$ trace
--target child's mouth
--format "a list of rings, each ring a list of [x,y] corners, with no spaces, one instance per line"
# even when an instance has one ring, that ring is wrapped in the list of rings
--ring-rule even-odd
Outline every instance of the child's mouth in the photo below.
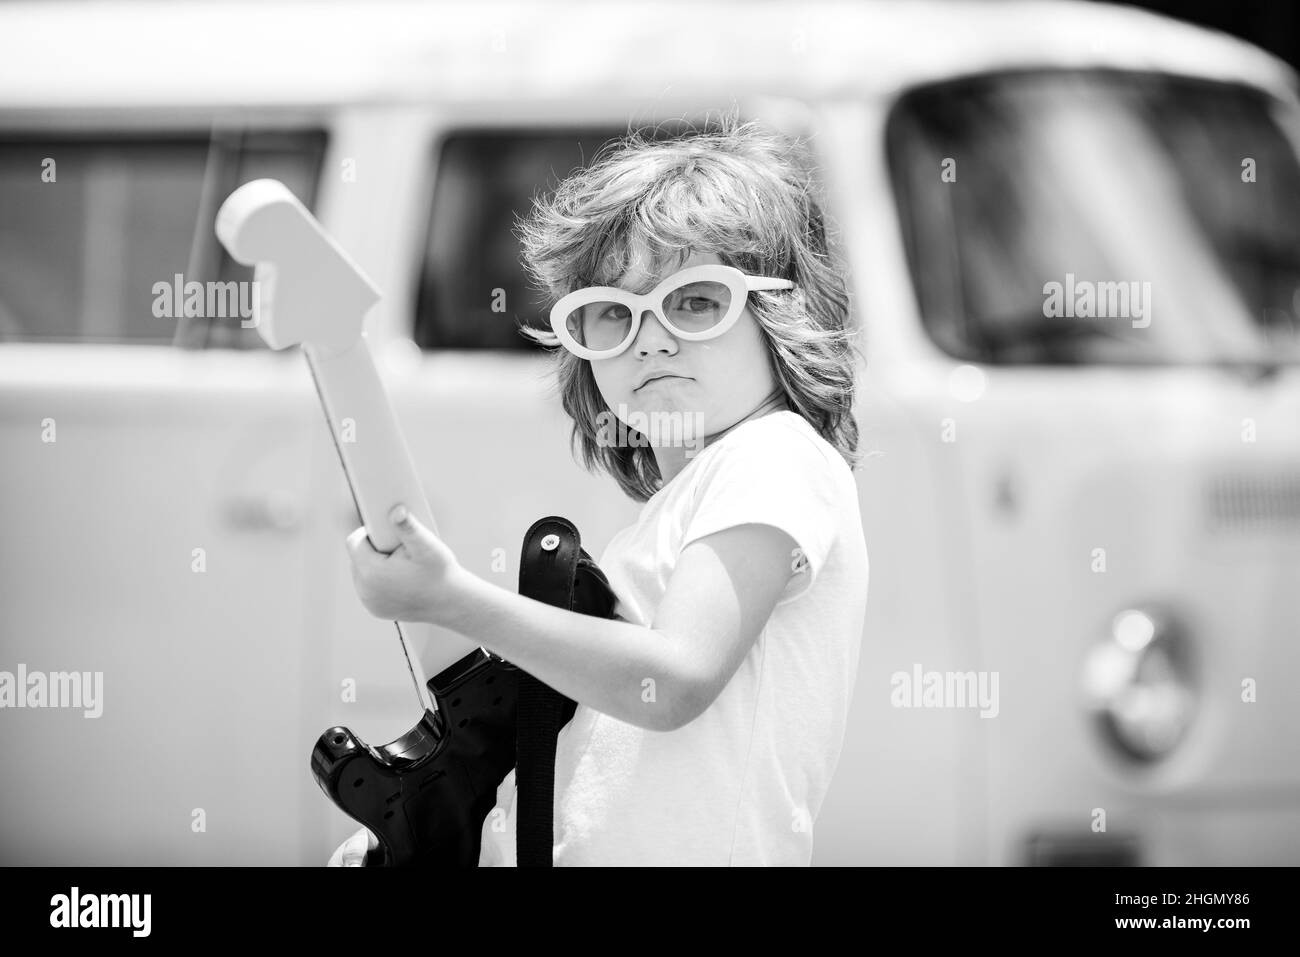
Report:
[[[633,391],[639,391],[639,389],[647,387],[656,383],[667,381],[676,380],[684,378],[680,376],[664,374],[666,375],[657,376],[648,380],[636,389]]]

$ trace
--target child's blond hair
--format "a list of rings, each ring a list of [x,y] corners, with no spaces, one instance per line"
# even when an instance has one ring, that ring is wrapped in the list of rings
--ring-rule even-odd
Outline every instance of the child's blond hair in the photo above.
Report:
[[[749,305],[768,346],[773,374],[788,403],[856,468],[858,433],[853,411],[858,353],[849,319],[849,299],[843,272],[832,260],[822,213],[797,152],[800,144],[730,113],[715,124],[660,140],[639,129],[606,144],[589,165],[565,179],[549,197],[536,197],[530,217],[518,224],[525,268],[551,302],[580,287],[596,285],[617,286],[635,251],[647,251],[654,266],[642,294],[696,252],[716,254],[722,262],[750,274],[794,280],[796,291],[750,292]],[[549,346],[556,346],[557,381],[564,409],[574,421],[572,439],[580,446],[584,467],[607,470],[631,498],[643,502],[663,485],[650,444],[613,445],[599,440],[600,413],[610,414],[587,361],[565,351],[550,331],[523,326],[522,333]]]

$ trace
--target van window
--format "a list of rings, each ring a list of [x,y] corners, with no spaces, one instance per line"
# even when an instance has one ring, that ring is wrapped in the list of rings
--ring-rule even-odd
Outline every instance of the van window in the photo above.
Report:
[[[1234,85],[1123,73],[1029,73],[983,77],[923,88],[903,96],[891,115],[886,136],[889,163],[912,280],[924,326],[937,346],[956,358],[992,363],[1208,363],[1262,365],[1300,361],[1300,167],[1274,112],[1282,108],[1259,90]]]
[[[0,340],[120,343],[171,343],[248,348],[262,346],[255,328],[242,329],[240,316],[181,320],[173,314],[174,295],[159,306],[158,283],[184,288],[184,283],[252,279],[252,269],[230,261],[213,233],[213,219],[222,199],[244,181],[265,176],[279,178],[307,204],[313,204],[325,140],[324,132],[204,131],[172,134],[0,134]]]
[[[535,194],[552,190],[573,171],[590,163],[602,145],[629,132],[627,127],[575,129],[462,130],[447,136],[440,144],[427,244],[416,302],[415,340],[422,348],[536,350],[541,347],[517,331],[520,320],[533,327],[546,327],[549,302],[529,283],[520,260],[520,246],[514,234],[515,216],[526,217]],[[644,131],[653,138],[669,137],[685,129],[687,120],[665,120]]]

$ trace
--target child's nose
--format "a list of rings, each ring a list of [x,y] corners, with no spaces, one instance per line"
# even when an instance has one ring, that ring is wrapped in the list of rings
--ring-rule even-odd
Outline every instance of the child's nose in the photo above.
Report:
[[[634,352],[639,355],[645,355],[654,352],[664,352],[671,355],[678,351],[678,340],[663,324],[653,310],[648,309],[643,312],[642,319],[633,347]]]

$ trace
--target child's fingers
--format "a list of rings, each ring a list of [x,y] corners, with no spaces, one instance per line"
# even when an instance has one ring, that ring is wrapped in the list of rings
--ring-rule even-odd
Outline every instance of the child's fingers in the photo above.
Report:
[[[336,853],[339,857],[341,866],[364,866],[365,860],[371,841],[371,835],[368,829],[364,828],[345,840]]]
[[[402,545],[406,547],[408,554],[415,558],[425,558],[437,554],[436,536],[425,526],[403,505],[399,504],[392,509],[389,516],[397,531]]]
[[[379,557],[381,553],[375,550],[368,537],[366,528],[363,524],[349,534],[346,543],[349,553],[357,560],[374,557]]]

